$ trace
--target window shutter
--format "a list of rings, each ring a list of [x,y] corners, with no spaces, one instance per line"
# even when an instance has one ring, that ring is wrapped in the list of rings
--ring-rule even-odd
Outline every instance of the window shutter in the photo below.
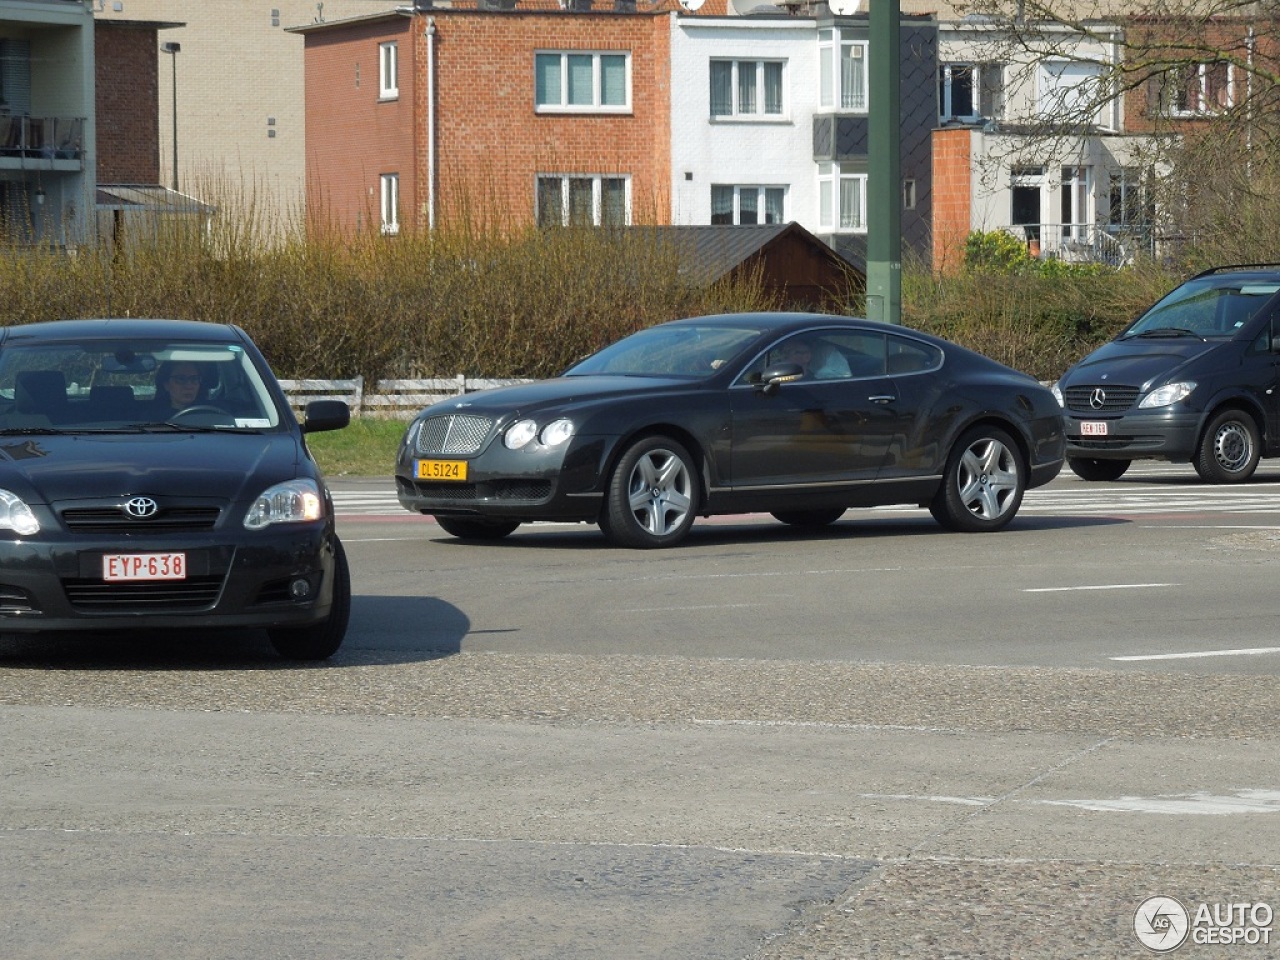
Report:
[[[999,119],[1003,113],[1003,65],[999,63],[985,63],[980,66],[981,84],[979,109],[981,117],[993,119]]]
[[[1145,114],[1150,117],[1158,116],[1163,113],[1163,91],[1164,85],[1162,75],[1158,74],[1148,78],[1145,85],[1146,95]]]

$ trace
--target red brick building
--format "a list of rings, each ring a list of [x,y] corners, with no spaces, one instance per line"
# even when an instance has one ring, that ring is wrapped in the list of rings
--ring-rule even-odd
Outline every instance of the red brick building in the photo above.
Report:
[[[97,181],[106,184],[156,184],[160,183],[158,103],[158,65],[157,24],[126,21],[114,22],[96,22],[94,34],[95,62],[95,104],[97,123]]]
[[[477,227],[559,220],[558,202],[566,219],[585,218],[591,222],[669,222],[670,158],[669,23],[665,13],[564,12],[557,6],[531,10],[443,9],[410,10],[296,28],[305,37],[308,213],[311,223],[349,231],[377,222],[386,233],[425,228],[458,217]]]

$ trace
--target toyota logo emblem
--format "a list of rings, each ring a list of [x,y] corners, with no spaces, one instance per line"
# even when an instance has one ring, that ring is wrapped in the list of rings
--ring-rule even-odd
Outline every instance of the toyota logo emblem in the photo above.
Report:
[[[1100,387],[1094,389],[1091,393],[1089,399],[1090,406],[1094,409],[1103,409],[1106,399],[1106,394],[1104,389]]]
[[[146,519],[154,516],[158,510],[158,503],[150,497],[140,496],[129,499],[124,505],[124,510],[127,515],[135,519]]]

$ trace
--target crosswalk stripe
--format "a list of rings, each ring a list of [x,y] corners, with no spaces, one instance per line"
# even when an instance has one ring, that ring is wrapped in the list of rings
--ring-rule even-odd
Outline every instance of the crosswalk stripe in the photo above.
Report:
[[[1090,484],[1087,489],[1060,488],[1031,490],[1025,494],[1020,513],[1040,515],[1140,515],[1181,513],[1280,514],[1280,486],[1269,484],[1249,484],[1227,489],[1202,485],[1181,489],[1158,486],[1119,489]],[[408,513],[400,505],[394,492],[341,491],[333,490],[334,505],[339,516],[399,516]],[[907,505],[874,508],[873,513],[919,513],[919,507]]]

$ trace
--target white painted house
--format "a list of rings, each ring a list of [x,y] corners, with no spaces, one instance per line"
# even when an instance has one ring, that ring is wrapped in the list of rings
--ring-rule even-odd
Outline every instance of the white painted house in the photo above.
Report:
[[[775,8],[764,14],[672,18],[671,63],[672,145],[672,222],[678,224],[736,224],[796,222],[856,264],[865,258],[868,192],[876,187],[868,177],[869,49],[867,16],[834,16],[826,4],[815,4],[813,14]],[[904,20],[900,50],[902,69],[902,182],[888,188],[903,199],[903,238],[923,252],[927,248],[931,166],[928,139],[936,124],[936,21],[927,16]]]
[[[812,147],[813,118],[818,97],[817,34],[813,19],[782,17],[672,17],[671,64],[672,222],[676,224],[768,224],[794,221],[818,234],[817,174]]]

